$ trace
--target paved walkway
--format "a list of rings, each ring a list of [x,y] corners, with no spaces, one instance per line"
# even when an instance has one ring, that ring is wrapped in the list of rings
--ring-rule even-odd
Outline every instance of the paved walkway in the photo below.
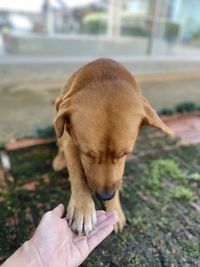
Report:
[[[41,81],[37,83],[37,77],[30,82],[25,83],[21,82],[17,84],[4,87],[0,87],[0,135],[0,141],[7,141],[13,137],[22,136],[29,134],[39,127],[52,124],[55,114],[55,109],[52,104],[52,102],[60,93],[60,89],[64,84],[64,75],[61,80],[58,80],[60,85],[50,82],[45,89],[45,84],[41,83]],[[144,95],[150,102],[155,109],[159,111],[164,108],[174,108],[176,104],[187,101],[199,103],[200,99],[200,72],[185,75],[180,73],[176,76],[173,74],[147,75],[138,77],[140,86]],[[46,81],[46,77],[44,77],[44,83]]]

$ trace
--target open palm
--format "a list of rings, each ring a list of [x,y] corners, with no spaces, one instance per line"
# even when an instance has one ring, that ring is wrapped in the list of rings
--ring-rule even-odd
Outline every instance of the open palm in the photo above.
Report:
[[[113,231],[113,225],[117,222],[117,217],[115,213],[107,213],[103,211],[97,211],[97,224],[95,230],[87,236],[78,236],[74,234],[68,225],[66,219],[62,217],[64,211],[64,207],[61,203],[53,210],[46,213],[43,217],[39,225],[30,241],[31,244],[37,252],[42,267],[75,267],[80,265],[86,258],[91,251],[104,239]]]

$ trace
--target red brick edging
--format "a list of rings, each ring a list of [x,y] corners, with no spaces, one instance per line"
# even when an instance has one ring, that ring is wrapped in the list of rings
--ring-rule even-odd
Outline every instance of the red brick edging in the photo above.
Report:
[[[42,144],[46,144],[51,143],[56,141],[56,140],[53,136],[53,138],[26,138],[18,140],[15,140],[8,143],[5,146],[6,151],[12,151],[29,147]]]
[[[174,131],[176,135],[180,138],[183,144],[195,144],[200,143],[200,111],[196,112],[190,113],[177,114],[170,116],[163,116],[162,119],[167,125],[170,129]]]
[[[180,113],[173,115],[165,116],[161,116],[161,119],[166,123],[168,127],[174,131],[177,136],[181,138],[183,144],[193,144],[200,143],[200,111],[196,112],[190,113]],[[12,151],[29,147],[36,145],[45,144],[51,143],[56,141],[56,138],[52,137],[54,138],[26,138],[9,142],[5,145],[5,149],[8,151]]]

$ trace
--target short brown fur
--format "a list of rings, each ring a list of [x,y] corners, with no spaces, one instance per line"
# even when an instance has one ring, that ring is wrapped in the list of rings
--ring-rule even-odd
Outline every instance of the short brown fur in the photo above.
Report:
[[[71,222],[73,230],[79,233],[83,232],[87,234],[95,227],[95,209],[93,199],[91,194],[98,193],[116,192],[115,197],[105,203],[108,211],[116,210],[118,214],[118,222],[115,227],[115,231],[122,230],[125,224],[125,217],[120,204],[119,195],[119,191],[123,175],[126,156],[132,151],[139,132],[140,127],[145,124],[158,128],[168,134],[172,134],[171,130],[162,122],[155,111],[148,102],[142,95],[133,76],[120,64],[110,59],[98,59],[84,66],[76,72],[70,77],[56,102],[57,115],[55,121],[55,128],[58,139],[58,144],[59,148],[58,153],[53,162],[53,166],[56,171],[60,170],[67,166],[69,172],[71,184],[71,196],[67,211],[67,219]]]

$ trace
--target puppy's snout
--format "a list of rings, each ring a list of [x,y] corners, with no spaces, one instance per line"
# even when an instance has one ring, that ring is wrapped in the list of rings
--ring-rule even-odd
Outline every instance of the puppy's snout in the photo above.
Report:
[[[96,196],[99,200],[103,201],[107,201],[112,199],[115,195],[115,192],[101,193],[96,192]]]

